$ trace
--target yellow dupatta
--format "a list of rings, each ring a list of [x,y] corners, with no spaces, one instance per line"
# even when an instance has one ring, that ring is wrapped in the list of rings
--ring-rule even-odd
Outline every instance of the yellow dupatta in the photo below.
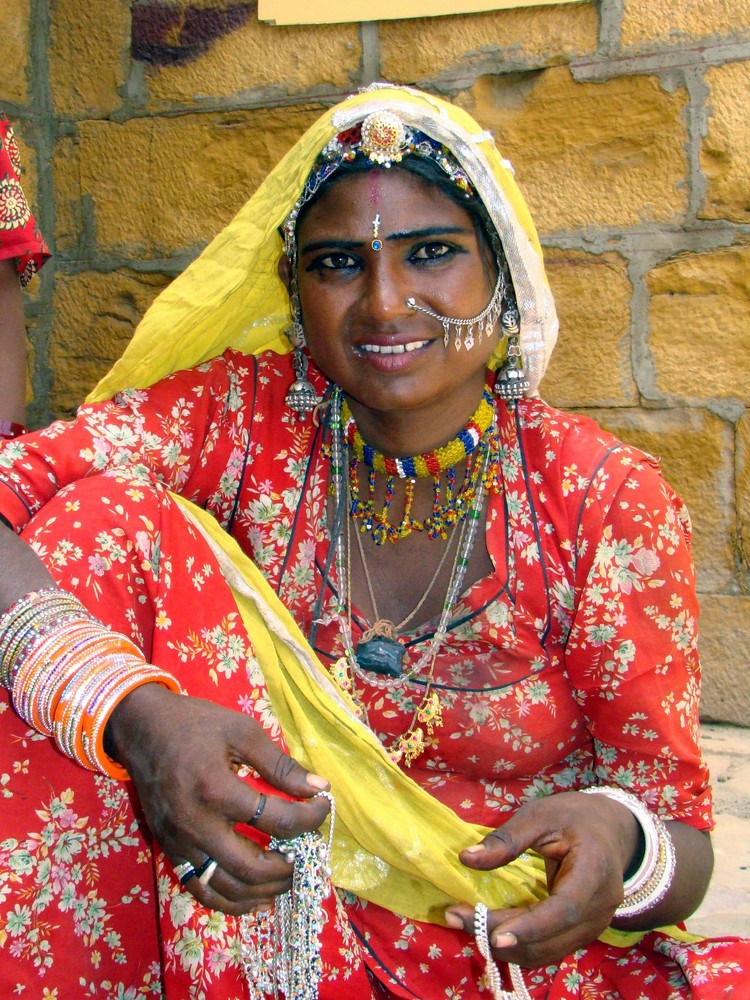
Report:
[[[194,522],[215,551],[249,632],[290,752],[305,766],[330,779],[338,811],[333,857],[334,881],[338,885],[412,919],[442,922],[444,907],[453,901],[484,902],[493,908],[529,905],[547,894],[542,859],[525,855],[497,872],[476,873],[459,864],[457,852],[482,838],[488,829],[465,823],[394,765],[372,733],[355,718],[352,704],[334,685],[292,619],[255,566],[209,515],[177,497],[187,516]],[[492,140],[466,113],[440,99],[408,89],[385,86],[359,93],[322,115],[271,173],[243,209],[198,259],[160,295],[144,318],[123,355],[88,398],[102,401],[125,387],[145,387],[171,373],[219,355],[230,346],[248,353],[290,350],[281,330],[290,320],[287,293],[275,270],[283,245],[277,230],[294,204],[319,151],[332,137],[381,107],[395,110],[403,120],[446,144],[461,163],[484,202],[502,240],[519,304],[523,352],[533,392],[537,389],[556,338],[557,319],[544,272],[538,237],[509,165],[501,157]],[[641,935],[608,930],[605,937],[614,943],[630,944]]]

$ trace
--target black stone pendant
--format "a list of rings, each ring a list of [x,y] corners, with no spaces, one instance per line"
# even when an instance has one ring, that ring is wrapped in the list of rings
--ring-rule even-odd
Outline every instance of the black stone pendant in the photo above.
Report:
[[[402,663],[404,655],[404,646],[396,640],[385,636],[375,636],[357,644],[355,652],[357,662],[361,669],[393,678],[402,676]]]

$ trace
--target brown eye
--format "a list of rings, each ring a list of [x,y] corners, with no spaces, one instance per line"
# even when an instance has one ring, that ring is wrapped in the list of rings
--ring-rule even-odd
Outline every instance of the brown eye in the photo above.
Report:
[[[421,245],[412,256],[416,259],[421,260],[435,260],[447,256],[452,252],[452,248],[441,242],[433,242]]]

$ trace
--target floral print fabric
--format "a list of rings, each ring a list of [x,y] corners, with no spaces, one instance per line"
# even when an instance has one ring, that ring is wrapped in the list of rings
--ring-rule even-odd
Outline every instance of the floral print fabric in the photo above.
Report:
[[[497,410],[502,446],[502,488],[487,508],[486,538],[495,571],[465,592],[435,672],[446,721],[409,773],[467,820],[497,826],[528,798],[601,782],[628,787],[662,814],[707,830],[711,824],[710,791],[697,743],[698,660],[695,645],[696,604],[686,512],[648,457],[619,443],[583,418],[565,415],[536,400]],[[293,376],[289,357],[249,358],[229,351],[223,358],[81,411],[78,419],[6,443],[0,451],[0,510],[31,543],[56,577],[116,628],[131,634],[154,662],[177,675],[189,692],[250,714],[282,741],[251,646],[211,553],[164,492],[166,487],[207,508],[255,560],[308,633],[330,542],[325,514],[329,467],[325,428],[291,420],[282,399]],[[26,728],[4,701],[0,722],[7,752],[0,779],[3,802],[0,839],[0,953],[18,961],[0,963],[2,995],[229,998],[245,996],[237,921],[203,909],[182,889],[141,822],[130,788],[83,771]],[[322,998],[384,996],[474,999],[486,995],[482,964],[468,935],[413,922],[345,895],[331,897],[324,937]],[[750,948],[734,938],[686,947],[655,931],[628,951],[596,942],[556,967],[526,973],[531,996],[713,1000],[747,988]],[[417,678],[400,689],[358,683],[374,731],[388,743],[407,728],[420,690]],[[342,642],[331,616],[334,568],[314,642],[325,662],[339,656]],[[418,657],[429,627],[411,634],[407,658]],[[310,371],[320,393],[328,388],[319,373]],[[355,631],[368,627],[354,609]]]
[[[50,255],[41,236],[20,183],[21,163],[18,147],[13,130],[7,118],[0,113],[0,259],[15,258],[16,269],[21,284],[25,286]]]

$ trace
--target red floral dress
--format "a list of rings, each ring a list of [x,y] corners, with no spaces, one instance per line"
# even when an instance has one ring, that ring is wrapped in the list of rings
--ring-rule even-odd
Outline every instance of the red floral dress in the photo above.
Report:
[[[32,214],[20,183],[21,165],[20,156],[13,130],[7,118],[0,113],[0,259],[14,258],[20,282],[24,287],[49,257],[49,253]]]
[[[697,609],[686,512],[650,458],[616,441],[585,418],[568,416],[535,399],[510,410],[498,403],[502,487],[488,505],[485,536],[495,571],[464,593],[435,670],[445,721],[410,775],[468,821],[498,826],[527,799],[601,782],[631,789],[662,814],[704,829],[711,827],[710,790],[698,747]],[[109,623],[136,638],[152,661],[177,675],[188,691],[252,715],[283,743],[248,637],[207,544],[186,523],[166,488],[207,508],[254,559],[304,629],[309,632],[329,543],[325,513],[329,471],[325,428],[291,420],[282,400],[293,375],[289,357],[228,354],[145,390],[127,390],[110,403],[81,408],[78,419],[8,442],[0,450],[0,511],[34,547],[55,576]],[[20,722],[5,699],[0,708],[4,756],[0,776],[0,996],[225,999],[246,997],[237,920],[202,908],[181,886],[142,822],[130,786],[84,772]],[[465,933],[411,921],[342,893],[331,896],[323,939],[322,999],[382,997],[475,1000],[489,996],[474,943]],[[655,931],[629,950],[594,943],[557,965],[524,973],[531,997],[672,1000],[744,996],[750,985],[750,942],[727,938],[687,946]],[[408,728],[421,686],[415,681],[387,689],[358,682],[372,728],[388,744]],[[342,640],[330,617],[314,638],[324,662],[338,657]],[[406,658],[419,656],[430,627],[411,635]],[[321,616],[332,609],[335,567]],[[367,626],[354,611],[355,630]],[[320,392],[326,382],[313,370]]]

